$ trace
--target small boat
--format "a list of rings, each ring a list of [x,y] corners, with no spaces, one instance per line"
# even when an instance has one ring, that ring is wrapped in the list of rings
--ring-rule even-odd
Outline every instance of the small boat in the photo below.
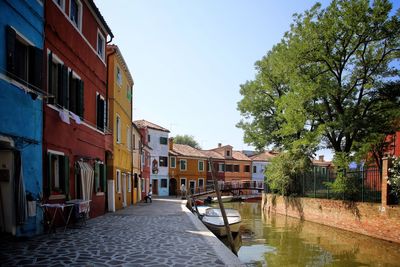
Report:
[[[199,218],[201,219],[205,214],[207,209],[212,208],[209,206],[201,205],[199,206],[193,207],[194,212],[196,212],[197,213]]]
[[[222,203],[223,202],[231,202],[233,200],[233,196],[221,196]],[[218,202],[218,198],[217,197],[213,197],[212,200],[212,202]]]
[[[202,218],[203,223],[217,236],[226,236],[226,231],[224,221],[221,212],[220,208],[209,208],[205,210],[205,213]],[[229,226],[230,226],[230,231],[233,233],[239,232],[240,225],[241,221],[241,217],[238,211],[234,209],[225,209]]]

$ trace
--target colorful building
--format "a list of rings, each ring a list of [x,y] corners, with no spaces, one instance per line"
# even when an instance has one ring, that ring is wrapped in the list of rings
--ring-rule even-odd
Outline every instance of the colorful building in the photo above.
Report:
[[[106,53],[107,57],[108,77],[108,90],[109,112],[110,116],[109,125],[113,133],[113,154],[112,161],[107,162],[108,176],[110,181],[112,179],[114,183],[114,189],[109,191],[109,210],[112,211],[120,209],[132,204],[136,196],[134,194],[132,176],[133,165],[132,152],[132,96],[133,80],[127,65],[117,45],[108,45]]]
[[[225,181],[225,161],[224,157],[220,154],[214,151],[210,150],[201,150],[201,151],[207,158],[207,184],[213,184],[213,174],[216,179],[220,183]],[[214,172],[211,171],[213,170]]]
[[[79,199],[90,200],[90,216],[93,217],[104,214],[106,210],[106,170],[105,165],[106,159],[112,157],[112,144],[106,140],[109,135],[107,120],[107,90],[106,45],[108,38],[113,38],[113,34],[96,6],[92,0],[85,1],[75,0],[45,1],[45,45],[44,49],[45,67],[45,89],[49,96],[44,104],[43,157],[44,161],[44,177],[43,186],[45,199],[50,202],[62,202],[72,199]]]
[[[264,182],[265,178],[265,170],[272,158],[273,158],[278,154],[270,151],[266,151],[252,156],[250,158],[252,161],[252,180],[255,181]]]
[[[142,198],[142,193],[144,184],[144,180],[142,180],[141,175],[141,142],[142,144],[141,138],[141,134],[139,129],[133,122],[132,125],[132,159],[133,165],[132,163],[133,186],[134,194],[133,203],[135,204],[144,198]]]
[[[42,211],[36,208],[36,203],[42,196],[42,162],[43,110],[42,103],[47,94],[43,92],[43,74],[42,69],[43,55],[44,7],[42,1],[0,1],[0,63],[0,88],[1,92],[0,103],[0,232],[6,232],[16,236],[31,236],[42,232]],[[28,212],[25,207],[29,207]]]
[[[168,140],[169,130],[153,123],[149,122],[145,120],[139,120],[135,122],[139,129],[145,128],[148,132],[147,139],[147,145],[151,148],[150,163],[150,182],[152,186],[152,192],[154,195],[165,196],[169,195],[168,163]]]
[[[169,143],[169,181],[170,179],[169,188],[169,195],[179,195],[182,185],[184,185],[187,192],[195,193],[204,191],[206,183],[207,173],[207,156],[199,150],[187,145],[173,143],[173,138],[169,138]]]
[[[225,182],[240,181],[247,181],[251,180],[251,159],[243,153],[239,151],[234,151],[232,146],[228,145],[223,146],[220,144],[218,144],[218,147],[212,150],[220,155],[224,158],[224,162]]]
[[[132,123],[135,125],[135,128],[139,129],[140,135],[140,140],[141,140],[138,147],[140,154],[140,167],[141,173],[140,177],[141,185],[141,199],[144,199],[147,193],[149,192],[150,188],[150,165],[151,153],[152,149],[148,146],[148,129],[145,127],[139,128],[136,123]]]

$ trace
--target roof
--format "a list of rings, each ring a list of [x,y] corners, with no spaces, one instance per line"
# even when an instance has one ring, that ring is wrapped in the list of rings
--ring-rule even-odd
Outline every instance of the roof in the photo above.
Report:
[[[224,157],[220,154],[214,151],[210,150],[201,150],[201,151],[207,158],[218,159],[224,160]]]
[[[202,151],[192,147],[188,145],[180,144],[173,144],[173,148],[172,152],[174,152],[178,154],[178,155],[190,157],[200,157],[204,158],[208,157],[206,155],[202,153]]]
[[[104,18],[101,14],[99,10],[95,4],[93,0],[89,0],[88,2],[90,6],[94,12],[96,16],[100,21],[102,25],[110,36],[113,38],[114,36],[110,28],[107,24]]]
[[[110,44],[108,45],[107,46],[107,50],[110,49],[116,52],[116,56],[119,58],[126,73],[128,77],[129,82],[133,85],[134,83],[134,81],[130,72],[127,64],[118,46],[114,44]]]
[[[312,160],[312,164],[315,166],[326,167],[333,165],[331,161],[324,161],[316,160]]]
[[[250,157],[252,161],[270,161],[273,157],[277,156],[278,153],[270,151],[266,151],[261,153],[260,153]]]
[[[145,120],[137,120],[133,122],[137,125],[138,128],[150,128],[155,130],[167,132],[169,133],[170,131],[167,129],[155,124]]]
[[[232,156],[234,160],[243,160],[250,161],[252,160],[243,153],[239,151],[232,151]]]

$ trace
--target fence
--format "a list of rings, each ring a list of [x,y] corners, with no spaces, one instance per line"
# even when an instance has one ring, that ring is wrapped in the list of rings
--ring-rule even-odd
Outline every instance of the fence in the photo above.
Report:
[[[370,168],[363,170],[346,171],[344,174],[350,182],[347,186],[352,188],[349,193],[335,193],[327,184],[334,182],[337,176],[336,172],[332,170],[323,173],[314,171],[298,175],[290,186],[289,191],[292,194],[296,194],[300,196],[307,197],[333,199],[350,200],[360,202],[381,202],[381,187],[382,183],[381,176],[381,170],[377,168]],[[269,193],[271,190],[266,189]]]

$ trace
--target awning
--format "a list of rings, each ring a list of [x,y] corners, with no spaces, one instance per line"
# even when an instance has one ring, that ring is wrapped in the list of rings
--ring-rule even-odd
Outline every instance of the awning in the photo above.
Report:
[[[78,161],[78,163],[80,170],[81,183],[82,193],[82,199],[85,200],[91,200],[92,192],[93,192],[94,176],[94,172],[93,168],[89,163],[81,161]]]

